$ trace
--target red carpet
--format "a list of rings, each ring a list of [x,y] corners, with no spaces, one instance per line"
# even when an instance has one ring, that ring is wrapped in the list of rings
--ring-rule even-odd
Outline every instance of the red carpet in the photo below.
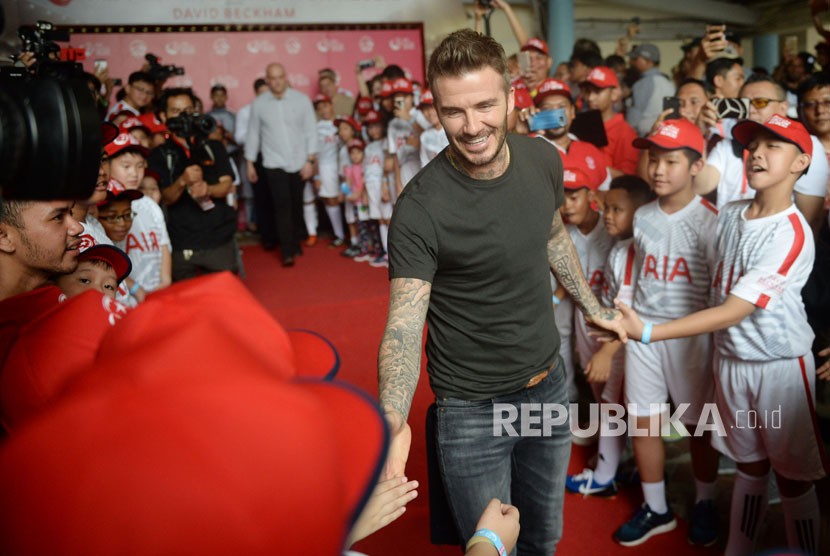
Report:
[[[313,248],[307,248],[292,269],[280,267],[278,255],[255,246],[245,247],[243,260],[247,274],[245,281],[253,293],[286,328],[307,328],[323,334],[338,348],[342,362],[338,378],[362,388],[377,397],[377,351],[385,322],[388,299],[387,269],[379,269],[341,257],[324,242]],[[669,554],[673,556],[718,554],[717,550],[694,549],[686,543],[686,522],[681,522],[676,530],[651,540],[644,546],[626,549],[615,544],[611,538],[612,533],[632,512],[641,501],[639,488],[630,488],[611,501],[570,495],[566,497],[564,535],[557,551],[558,555],[662,555]],[[423,372],[409,420],[413,430],[413,446],[407,467],[408,476],[420,481],[419,498],[409,504],[407,512],[396,522],[355,546],[354,549],[373,556],[400,555],[459,555],[458,547],[437,547],[430,544],[429,539],[424,430],[425,411],[432,400],[427,378]],[[576,473],[583,468],[591,452],[575,446],[569,470]]]

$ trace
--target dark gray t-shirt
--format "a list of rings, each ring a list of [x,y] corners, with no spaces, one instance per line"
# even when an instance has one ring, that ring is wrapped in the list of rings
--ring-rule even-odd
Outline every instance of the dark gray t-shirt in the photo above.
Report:
[[[563,201],[563,170],[558,151],[545,140],[509,135],[510,163],[504,175],[492,180],[474,180],[454,169],[442,151],[406,186],[395,207],[389,233],[389,278],[416,278],[432,283],[427,321],[428,333],[426,349],[431,387],[437,396],[475,400],[486,399],[520,390],[532,376],[549,368],[557,356],[560,342],[552,310],[550,271],[546,249],[554,215]]]

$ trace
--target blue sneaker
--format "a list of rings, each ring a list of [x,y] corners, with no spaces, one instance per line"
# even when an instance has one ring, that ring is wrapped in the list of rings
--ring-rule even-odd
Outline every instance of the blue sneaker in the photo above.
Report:
[[[689,518],[689,530],[687,539],[690,545],[697,546],[708,547],[714,545],[718,540],[718,516],[712,500],[702,500],[694,506]]]
[[[623,546],[630,547],[637,546],[643,543],[653,536],[675,530],[677,523],[670,508],[666,513],[660,514],[653,512],[645,502],[634,516],[627,522],[618,528],[613,535],[614,540]]]
[[[569,475],[566,479],[566,489],[571,492],[581,494],[586,497],[590,495],[593,496],[612,498],[617,494],[617,488],[613,480],[606,483],[599,483],[594,480],[593,475],[594,471],[590,469],[586,469],[576,475]]]

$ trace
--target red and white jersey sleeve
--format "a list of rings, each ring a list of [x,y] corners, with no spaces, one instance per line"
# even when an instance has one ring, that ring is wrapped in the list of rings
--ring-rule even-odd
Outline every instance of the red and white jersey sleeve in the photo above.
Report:
[[[815,257],[814,241],[809,225],[794,205],[782,212],[768,217],[746,220],[745,213],[751,201],[739,201],[725,206],[718,228],[717,245],[718,260],[712,285],[714,302],[721,304],[730,294],[756,305],[755,312],[736,325],[715,334],[716,345],[722,355],[743,360],[758,361],[801,357],[810,350],[814,336],[808,323],[801,295],[801,291],[812,269]]]
[[[713,254],[713,242],[717,224],[717,209],[705,199],[696,196],[687,206],[671,215],[666,213],[659,207],[659,200],[646,204],[637,211],[634,218],[634,241],[638,272],[633,306],[642,316],[666,319],[676,319],[705,308],[708,304]]]
[[[128,104],[125,100],[121,100],[116,102],[107,112],[106,121],[110,121],[117,115],[123,112],[129,112],[136,116],[140,116],[140,111],[133,107]]]
[[[620,240],[615,243],[609,252],[605,267],[605,277],[607,286],[601,299],[602,304],[607,307],[613,307],[616,298],[630,306],[633,302],[634,289],[638,269],[636,265],[635,248],[633,238],[629,238],[624,240]]]

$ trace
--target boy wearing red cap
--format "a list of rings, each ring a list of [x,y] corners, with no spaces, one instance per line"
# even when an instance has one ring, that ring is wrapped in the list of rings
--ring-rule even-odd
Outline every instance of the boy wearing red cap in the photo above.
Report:
[[[588,107],[601,112],[608,143],[602,150],[606,156],[610,166],[612,177],[622,174],[636,174],[639,153],[632,143],[637,137],[637,133],[625,120],[622,114],[614,111],[614,106],[621,98],[621,92],[618,79],[615,72],[611,68],[600,66],[592,69],[585,80],[580,85],[580,91]]]
[[[317,118],[318,155],[314,180],[318,195],[325,202],[325,209],[331,223],[335,238],[331,244],[335,247],[339,247],[345,243],[345,239],[338,174],[338,128],[334,121],[334,109],[330,98],[319,93],[313,100]]]
[[[635,140],[634,147],[648,150],[648,179],[658,199],[640,208],[634,216],[634,241],[638,273],[633,302],[635,308],[653,321],[663,322],[685,316],[706,307],[708,303],[714,230],[717,224],[717,209],[693,192],[692,181],[703,165],[704,139],[699,127],[684,119],[664,121],[649,137]],[[711,361],[711,338],[707,333],[655,345],[628,343],[625,359],[625,395],[629,411],[639,431],[649,431],[649,435],[632,435],[635,457],[641,477],[645,502],[632,518],[614,533],[615,540],[625,546],[637,546],[654,535],[674,530],[677,523],[665,497],[663,440],[659,434],[651,434],[666,415],[669,396],[677,405],[688,404],[678,421],[694,428],[704,415],[705,405],[714,401]],[[697,493],[695,506],[691,513],[688,539],[691,544],[708,546],[717,542],[718,530],[713,501],[718,459],[707,432],[690,438],[690,449]]]
[[[74,272],[57,276],[55,283],[67,297],[72,297],[91,289],[96,290],[108,297],[115,299],[119,284],[129,275],[132,267],[129,257],[120,249],[112,245],[100,244],[82,248],[78,257],[78,266]]]
[[[812,269],[815,253],[811,228],[791,200],[795,182],[808,169],[812,154],[812,140],[802,124],[775,114],[763,124],[746,120],[733,127],[732,137],[749,152],[746,169],[750,186],[756,191],[754,199],[731,202],[721,212],[716,235],[716,269],[712,284],[714,306],[666,323],[643,323],[633,311],[622,305],[627,329],[644,342],[715,332],[715,389],[717,405],[726,435],[712,437],[718,449],[739,463],[733,492],[727,556],[751,555],[765,514],[770,467],[775,472],[781,493],[789,546],[809,554],[818,554],[819,508],[813,482],[826,476],[828,465],[817,430],[814,409],[815,387],[815,363],[810,350],[814,336],[808,323],[800,293]],[[747,421],[748,412],[767,417],[761,427]],[[780,418],[778,424],[768,421],[777,411]]]
[[[132,211],[135,215],[131,226],[124,237],[117,240],[113,239],[109,229],[106,233],[116,245],[127,253],[133,264],[133,271],[126,284],[132,296],[141,302],[146,294],[169,285],[172,281],[172,265],[171,244],[164,215],[158,204],[152,199],[139,191],[145,176],[146,159],[150,152],[130,133],[123,133],[105,147],[110,163],[110,174],[116,185],[115,194],[120,187],[137,194],[132,205]]]

